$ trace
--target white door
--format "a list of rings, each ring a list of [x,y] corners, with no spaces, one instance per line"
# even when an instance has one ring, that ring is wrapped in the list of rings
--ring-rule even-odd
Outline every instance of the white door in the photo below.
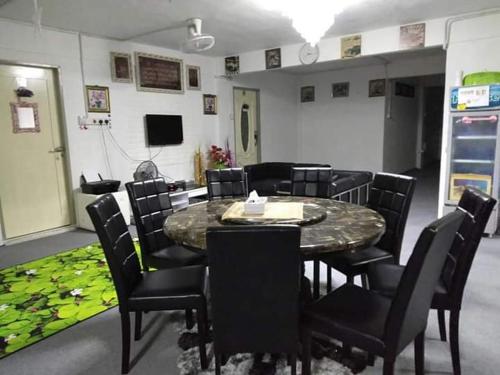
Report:
[[[61,123],[56,72],[52,69],[4,65],[0,65],[0,209],[2,225],[5,238],[12,238],[69,225],[71,221],[68,194],[68,188],[64,157],[63,138],[61,132]],[[11,103],[37,103],[39,131],[14,132],[14,119],[16,115],[24,125],[31,129],[32,125],[33,112],[12,109]],[[21,83],[35,94],[31,97],[17,97],[15,92]],[[21,115],[28,115],[24,119]]]
[[[258,90],[249,89],[235,88],[233,92],[234,94],[234,119],[235,141],[235,146],[236,162],[237,166],[242,167],[246,165],[255,164],[259,162],[260,148],[260,141],[258,123],[259,125],[259,97]]]

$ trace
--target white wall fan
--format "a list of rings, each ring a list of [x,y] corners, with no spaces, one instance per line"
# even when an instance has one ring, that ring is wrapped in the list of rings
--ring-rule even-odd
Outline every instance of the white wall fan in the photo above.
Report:
[[[209,34],[202,33],[202,18],[190,18],[180,24],[171,25],[171,26],[155,30],[145,33],[127,38],[127,40],[132,40],[164,31],[176,29],[183,27],[187,27],[187,38],[182,42],[181,47],[184,52],[189,53],[197,53],[209,50],[215,45],[215,37]]]

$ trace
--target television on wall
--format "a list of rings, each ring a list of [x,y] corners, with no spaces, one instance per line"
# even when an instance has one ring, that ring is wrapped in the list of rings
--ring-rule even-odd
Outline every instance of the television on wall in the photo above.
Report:
[[[160,146],[181,144],[183,141],[183,136],[182,115],[171,115],[147,114],[145,117],[147,140],[149,146]]]

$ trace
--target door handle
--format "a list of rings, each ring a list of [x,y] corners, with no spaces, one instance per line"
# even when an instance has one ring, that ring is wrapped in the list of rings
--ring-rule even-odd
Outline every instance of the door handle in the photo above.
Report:
[[[61,153],[65,151],[64,148],[65,147],[60,146],[59,147],[55,147],[53,150],[47,151],[50,153]]]

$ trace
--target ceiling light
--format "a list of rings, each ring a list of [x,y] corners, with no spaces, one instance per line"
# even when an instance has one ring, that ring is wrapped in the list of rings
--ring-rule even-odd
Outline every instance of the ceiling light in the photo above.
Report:
[[[314,47],[334,23],[335,17],[349,7],[363,1],[361,0],[252,0],[263,9],[278,12],[292,20],[292,25],[306,41]]]

